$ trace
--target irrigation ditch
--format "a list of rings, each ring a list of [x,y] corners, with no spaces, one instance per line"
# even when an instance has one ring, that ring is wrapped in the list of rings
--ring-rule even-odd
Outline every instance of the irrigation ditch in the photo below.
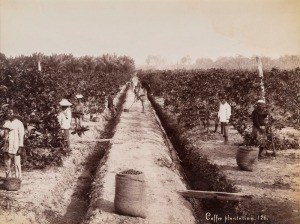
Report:
[[[168,138],[172,144],[178,155],[181,167],[183,168],[182,172],[189,190],[212,191],[216,191],[234,193],[239,192],[232,182],[228,180],[224,174],[218,167],[218,166],[210,162],[208,158],[200,153],[194,145],[185,137],[183,135],[184,130],[179,126],[175,118],[165,111],[152,95],[148,95],[148,98],[152,105],[165,131]],[[240,201],[223,201],[215,199],[188,199],[193,206],[196,218],[199,223],[208,223],[206,214],[216,215],[224,220],[224,216],[237,217],[257,217],[264,208],[260,203],[254,200]],[[225,223],[276,223],[270,219],[256,222],[250,221],[251,222],[243,221],[228,221]],[[215,223],[214,219],[210,222]]]
[[[97,148],[97,151],[88,158],[87,159],[88,162],[86,167],[88,172],[91,173],[91,177],[88,182],[86,186],[80,187],[80,191],[82,196],[86,199],[87,203],[84,209],[84,216],[87,212],[90,204],[91,196],[93,192],[93,184],[95,177],[95,175],[97,170],[101,164],[100,162],[103,158],[105,154],[110,148],[112,144],[111,142],[107,141],[105,142],[98,142],[95,147]],[[111,139],[114,134],[114,133],[116,126],[119,122],[120,117],[125,99],[126,98],[126,94],[128,90],[128,86],[126,86],[126,87],[121,93],[118,99],[117,100],[117,106],[116,104],[117,112],[115,118],[109,120],[105,126],[103,131],[100,134],[102,139]],[[82,218],[84,217],[83,215]]]
[[[85,160],[86,161],[81,175],[77,179],[76,187],[72,196],[71,202],[68,207],[66,212],[63,217],[59,217],[53,218],[53,216],[49,215],[50,223],[64,224],[67,223],[79,223],[83,221],[87,212],[89,208],[93,188],[93,184],[95,177],[96,172],[106,151],[110,150],[111,144],[108,140],[103,142],[97,142],[95,146],[95,150],[91,153],[88,156]],[[115,118],[108,120],[103,130],[99,133],[102,139],[110,139],[114,134],[115,128],[119,121],[119,119],[126,96],[126,93],[128,89],[127,85],[120,93],[119,97],[117,99],[117,106],[116,104],[117,112]]]

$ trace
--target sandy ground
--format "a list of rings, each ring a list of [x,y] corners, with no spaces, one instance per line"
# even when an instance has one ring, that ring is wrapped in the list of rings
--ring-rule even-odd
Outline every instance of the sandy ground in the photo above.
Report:
[[[85,159],[93,149],[95,143],[80,143],[81,140],[87,141],[90,139],[94,139],[99,135],[99,131],[103,126],[99,123],[90,122],[86,120],[82,125],[88,125],[91,129],[81,138],[76,135],[71,135],[71,143],[72,153],[69,157],[65,158],[64,163],[62,167],[57,167],[41,170],[24,170],[23,173],[21,189],[15,192],[9,192],[4,190],[0,190],[1,198],[8,198],[4,200],[1,200],[0,209],[0,223],[51,223],[53,218],[60,217],[64,220],[63,216],[70,218],[74,221],[79,217],[68,214],[68,207],[74,198],[72,196],[77,184],[77,178],[82,174],[84,167]],[[5,175],[3,166],[1,168],[2,183]],[[11,204],[7,207],[7,203]]]
[[[278,151],[276,157],[269,157],[259,160],[257,168],[253,172],[241,171],[237,166],[235,156],[238,148],[235,144],[240,140],[235,130],[230,129],[231,140],[231,144],[227,145],[223,145],[221,134],[211,134],[210,136],[215,139],[203,141],[198,135],[202,132],[202,137],[208,134],[198,129],[197,131],[193,130],[193,134],[189,133],[195,144],[201,146],[199,149],[202,153],[208,156],[212,162],[218,165],[225,173],[227,177],[235,183],[244,193],[248,192],[257,197],[264,197],[269,196],[278,198],[279,200],[300,201],[300,150],[291,149],[282,151]]]
[[[172,223],[181,224],[195,223],[191,204],[175,192],[178,190],[186,189],[186,187],[176,170],[172,169],[172,160],[170,154],[169,149],[166,145],[161,129],[157,121],[149,101],[146,102],[146,113],[141,113],[142,110],[141,101],[134,103],[128,112],[122,112],[113,140],[114,143],[106,156],[106,161],[96,175],[95,184],[98,185],[98,195],[95,191],[91,204],[91,208],[88,213],[93,216],[88,223],[141,223],[170,224]],[[146,198],[145,205],[147,208],[147,215],[146,219],[130,219],[114,214],[115,179],[116,173],[123,171],[129,169],[135,169],[143,172],[145,176],[146,188]],[[134,100],[134,94],[130,89],[127,93],[127,97],[124,108],[129,108]]]
[[[236,161],[236,153],[238,149],[237,143],[243,142],[237,131],[232,128],[230,130],[230,145],[223,145],[223,138],[220,133],[214,133],[208,134],[199,128],[196,128],[186,133],[193,142],[196,147],[205,155],[209,158],[212,163],[217,164],[231,182],[235,184],[241,193],[253,195],[255,201],[257,201],[265,207],[261,212],[270,218],[278,217],[281,221],[276,222],[282,224],[282,220],[297,219],[296,223],[300,223],[299,215],[300,209],[300,150],[291,149],[282,151],[277,151],[277,157],[268,157],[258,160],[257,168],[253,172],[241,171],[238,167]],[[287,129],[283,132],[292,132],[300,137],[300,132],[293,130]]]

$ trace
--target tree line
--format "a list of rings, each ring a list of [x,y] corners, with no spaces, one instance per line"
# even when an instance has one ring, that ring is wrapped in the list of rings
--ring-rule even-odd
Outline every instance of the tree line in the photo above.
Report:
[[[168,64],[166,59],[160,56],[156,55],[151,55],[147,57],[145,65],[141,66],[142,69],[196,69],[210,69],[214,68],[221,69],[247,70],[252,71],[256,70],[257,68],[255,57],[247,57],[240,55],[233,57],[220,57],[213,61],[211,58],[198,58],[193,61],[189,55],[183,57],[177,62],[173,64]],[[264,56],[260,57],[263,64],[263,70],[270,70],[273,68],[284,70],[289,70],[294,69],[300,66],[300,55],[285,55],[278,58],[272,58]]]

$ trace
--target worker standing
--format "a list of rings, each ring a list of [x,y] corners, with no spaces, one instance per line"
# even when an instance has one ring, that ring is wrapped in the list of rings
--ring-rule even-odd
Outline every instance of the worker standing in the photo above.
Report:
[[[72,104],[66,99],[62,99],[60,102],[61,110],[58,115],[58,121],[60,125],[62,131],[64,135],[64,137],[67,143],[67,147],[69,151],[70,149],[70,132],[72,117],[72,113],[70,107]]]
[[[226,98],[223,94],[220,98],[221,102],[218,114],[218,119],[221,123],[221,133],[223,133],[223,137],[225,138],[224,143],[224,144],[228,144],[229,140],[228,141],[229,133],[229,127],[228,125],[231,114],[231,106],[227,103]]]
[[[8,118],[5,122],[3,126],[4,134],[4,145],[3,149],[4,153],[4,158],[6,177],[10,177],[11,175],[11,170],[12,160],[14,160],[15,170],[16,176],[17,176],[21,179],[22,175],[21,174],[21,150],[23,150],[24,136],[24,128],[23,124],[20,120],[16,118],[16,114],[17,112],[16,108],[10,108],[8,111]]]

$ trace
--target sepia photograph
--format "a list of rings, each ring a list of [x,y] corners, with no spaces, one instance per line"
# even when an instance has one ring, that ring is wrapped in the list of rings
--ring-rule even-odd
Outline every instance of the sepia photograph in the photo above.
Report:
[[[0,224],[263,224],[300,224],[300,0],[10,0],[0,0]]]

